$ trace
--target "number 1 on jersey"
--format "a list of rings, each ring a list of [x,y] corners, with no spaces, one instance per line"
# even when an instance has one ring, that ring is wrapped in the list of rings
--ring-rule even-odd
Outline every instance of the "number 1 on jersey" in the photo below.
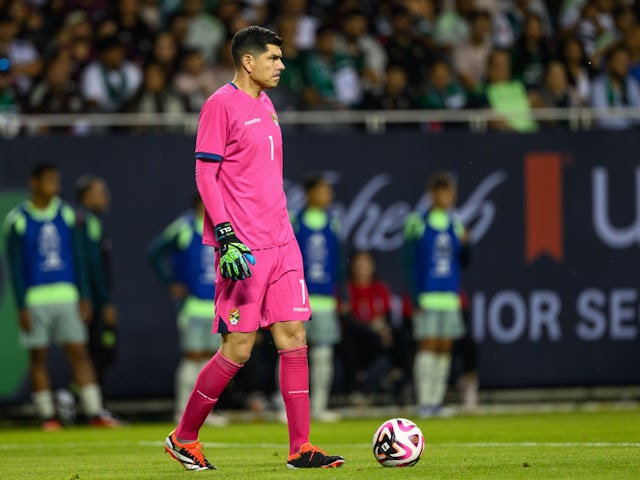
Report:
[[[274,159],[274,145],[273,136],[269,135],[268,137],[270,142],[270,153],[271,161],[275,160]]]

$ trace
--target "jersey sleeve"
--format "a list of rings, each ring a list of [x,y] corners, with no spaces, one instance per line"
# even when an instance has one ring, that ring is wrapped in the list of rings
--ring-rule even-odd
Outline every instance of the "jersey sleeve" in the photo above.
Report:
[[[200,112],[196,141],[195,159],[210,162],[219,162],[223,160],[228,142],[229,132],[230,128],[228,114],[224,105],[214,99],[206,101]]]

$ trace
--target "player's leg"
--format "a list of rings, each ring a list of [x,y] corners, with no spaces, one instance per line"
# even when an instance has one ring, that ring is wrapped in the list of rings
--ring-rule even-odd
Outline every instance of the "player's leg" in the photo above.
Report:
[[[438,361],[439,347],[436,335],[436,325],[437,319],[433,311],[428,311],[420,310],[415,314],[413,319],[414,329],[414,338],[416,342],[416,353],[414,361],[414,381],[417,403],[420,417],[428,417],[433,415],[438,405],[436,395],[436,386],[437,378],[436,374]]]
[[[434,393],[435,405],[440,408],[442,407],[447,388],[451,364],[451,353],[453,342],[451,338],[439,338],[437,341],[437,359],[434,372],[435,379],[434,380]]]
[[[249,358],[255,341],[256,332],[230,332],[223,335],[221,348],[205,365],[199,373],[177,428],[169,434],[165,440],[165,450],[188,470],[198,470],[217,469],[205,457],[198,439],[198,434],[207,417],[211,412],[229,382]]]
[[[119,422],[104,411],[102,400],[102,392],[97,382],[94,368],[90,358],[87,342],[88,334],[86,326],[80,317],[78,303],[67,303],[54,306],[55,320],[52,326],[52,332],[56,343],[62,347],[71,366],[74,380],[78,387],[78,394],[81,406],[85,414],[89,418],[92,425],[113,427],[120,426]]]
[[[30,306],[28,312],[31,322],[31,327],[28,332],[20,331],[22,344],[29,350],[29,373],[32,389],[32,400],[43,429],[48,431],[59,430],[62,426],[56,417],[54,398],[51,390],[47,364],[48,347],[51,341],[50,329],[52,321],[51,310],[48,305]]]
[[[252,277],[239,281],[217,277],[216,284],[215,315],[211,332],[222,334],[222,343],[220,348],[204,366],[199,373],[177,428],[169,434],[165,440],[165,450],[188,470],[216,469],[204,456],[198,438],[198,434],[207,417],[217,402],[219,397],[229,382],[249,359],[256,339],[256,333],[259,328],[264,293],[267,283],[265,279],[266,273],[271,268],[258,252],[254,252],[257,258],[257,263],[252,269]],[[219,271],[219,256],[215,256],[215,270]]]
[[[265,295],[264,307],[265,315],[263,326],[269,326],[279,354],[280,365],[279,380],[287,417],[290,442],[290,454],[287,464],[288,468],[338,467],[344,463],[344,458],[337,456],[331,456],[309,443],[310,415],[309,388],[309,374],[306,337],[303,321],[307,321],[310,316],[308,294],[304,280],[301,255],[297,245],[290,244],[271,250],[270,254],[278,257],[279,261],[275,262],[280,268],[276,271]]]
[[[442,409],[447,388],[451,364],[451,355],[454,339],[459,338],[464,334],[464,325],[460,311],[455,310],[453,311],[438,311],[438,336],[436,348],[437,352],[437,361],[435,367],[435,391],[434,395],[438,409],[437,414],[442,415],[451,415],[451,411]]]
[[[206,332],[201,329],[199,319],[194,315],[189,306],[191,302],[187,298],[178,315],[177,321],[180,349],[183,355],[176,370],[175,381],[175,417],[177,422],[179,422],[199,373],[206,363],[213,355],[207,357],[206,361],[202,362],[202,352],[205,338],[212,336],[211,329],[211,322],[209,322],[209,327]],[[210,306],[209,316],[213,313],[213,305]]]
[[[221,348],[201,370],[189,398],[176,432],[178,440],[182,443],[198,440],[198,433],[206,418],[217,402],[219,397],[229,382],[243,365],[250,357],[255,340],[256,332],[230,332],[223,335]]]
[[[51,391],[49,378],[47,370],[47,360],[48,348],[31,348],[29,351],[30,363],[29,370],[32,388],[32,400],[37,414],[41,422],[43,430],[50,431],[61,429],[61,424],[56,418],[55,404],[52,391]]]
[[[338,413],[328,411],[329,398],[334,374],[334,346],[340,339],[339,321],[334,311],[320,311],[314,309],[313,320],[304,323],[309,343],[309,361],[311,390],[310,395],[312,417],[318,421],[331,422],[340,420]]]

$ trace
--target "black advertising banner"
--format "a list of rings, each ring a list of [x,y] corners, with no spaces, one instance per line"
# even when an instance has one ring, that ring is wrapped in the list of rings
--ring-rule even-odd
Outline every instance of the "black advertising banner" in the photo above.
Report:
[[[638,247],[640,243],[640,165],[637,160],[637,136],[634,132],[550,133],[519,135],[448,133],[433,135],[395,133],[373,136],[362,134],[337,135],[285,132],[285,188],[291,210],[299,208],[304,199],[298,181],[307,170],[322,170],[332,176],[345,238],[351,248],[375,250],[380,275],[398,296],[405,292],[400,253],[404,217],[412,210],[429,206],[423,192],[428,175],[444,169],[456,175],[459,188],[458,213],[471,232],[474,259],[463,277],[472,315],[472,333],[479,346],[479,371],[484,387],[506,387],[623,384],[640,383],[640,297]],[[178,359],[174,314],[169,299],[144,258],[145,245],[188,205],[193,190],[193,138],[177,136],[116,136],[112,137],[18,139],[0,143],[0,210],[4,213],[24,192],[29,170],[37,162],[54,161],[63,169],[63,196],[73,199],[73,181],[84,172],[105,176],[113,193],[113,208],[105,222],[113,240],[118,305],[122,319],[119,359],[110,380],[114,397],[171,396],[174,369]],[[6,363],[9,350],[16,359],[16,327],[4,268],[0,280],[1,343],[0,360]],[[0,377],[0,399],[14,398],[25,386],[13,377],[9,380]]]

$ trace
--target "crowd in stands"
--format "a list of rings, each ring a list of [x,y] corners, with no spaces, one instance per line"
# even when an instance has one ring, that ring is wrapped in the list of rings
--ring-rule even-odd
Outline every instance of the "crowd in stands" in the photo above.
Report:
[[[489,108],[504,115],[490,125],[497,130],[533,131],[541,127],[562,128],[563,122],[551,121],[541,124],[526,115],[513,116],[510,111],[549,107],[640,107],[640,3],[629,0],[278,0],[0,0],[0,111],[30,113],[137,112],[198,112],[203,101],[218,87],[232,79],[234,67],[229,54],[229,40],[237,30],[251,24],[265,25],[282,35],[285,69],[278,89],[269,92],[279,110],[394,109],[444,109]],[[638,122],[614,116],[600,121],[603,128],[630,128]]]

